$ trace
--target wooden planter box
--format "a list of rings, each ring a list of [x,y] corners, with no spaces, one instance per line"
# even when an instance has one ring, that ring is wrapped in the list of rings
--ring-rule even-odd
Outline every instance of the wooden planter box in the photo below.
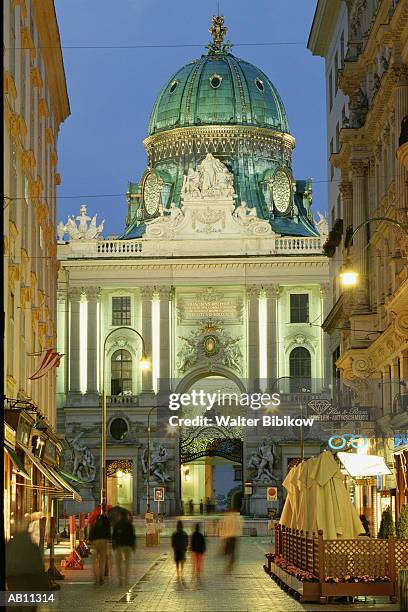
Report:
[[[382,582],[366,583],[362,582],[356,583],[333,583],[325,582],[321,584],[321,596],[324,597],[359,596],[388,596],[393,599],[396,595],[395,590],[395,584],[392,582]]]
[[[298,594],[300,602],[308,602],[319,601],[320,592],[319,591],[319,582],[304,582],[300,581],[295,577],[291,575],[271,561],[270,564],[271,573],[283,583],[292,591]]]

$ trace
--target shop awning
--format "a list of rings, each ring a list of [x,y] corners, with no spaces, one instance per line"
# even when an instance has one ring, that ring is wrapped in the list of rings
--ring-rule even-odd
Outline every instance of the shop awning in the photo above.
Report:
[[[53,476],[60,484],[63,488],[66,494],[62,496],[72,498],[76,501],[81,502],[82,498],[78,492],[74,487],[74,486],[67,482],[67,481],[62,474],[52,467],[46,468],[50,471]]]
[[[375,455],[363,455],[355,453],[338,452],[337,455],[349,475],[353,477],[373,477],[383,475],[390,475],[392,472],[385,463],[384,457]]]
[[[32,480],[31,479],[28,473],[27,473],[21,460],[17,453],[9,445],[5,444],[4,447],[5,450],[9,456],[14,466],[15,470],[19,475],[28,480]]]
[[[62,475],[64,478],[68,480],[79,484],[83,484],[83,481],[82,481],[74,475],[59,468],[57,469],[58,473]]]
[[[53,486],[56,487],[56,492],[63,492],[63,488],[58,480],[50,473],[49,468],[42,463],[34,454],[25,447],[23,447],[25,453],[29,458],[38,470],[42,472],[42,473]]]

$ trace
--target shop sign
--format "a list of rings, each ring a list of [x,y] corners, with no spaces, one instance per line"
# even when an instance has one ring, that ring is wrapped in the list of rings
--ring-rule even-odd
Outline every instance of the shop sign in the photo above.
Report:
[[[6,423],[4,423],[5,427],[4,428],[4,441],[8,443],[13,449],[15,448],[16,434],[16,432]]]
[[[48,439],[45,444],[44,454],[43,455],[43,459],[52,465],[55,465],[57,462],[57,450],[55,444],[49,439]]]
[[[16,436],[16,440],[20,443],[27,447],[29,446],[30,437],[31,431],[31,425],[28,421],[24,419],[21,413],[19,418]]]

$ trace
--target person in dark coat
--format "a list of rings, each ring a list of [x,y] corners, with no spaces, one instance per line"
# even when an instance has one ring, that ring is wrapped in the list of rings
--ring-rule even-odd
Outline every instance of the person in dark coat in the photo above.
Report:
[[[6,587],[8,591],[46,591],[50,589],[47,575],[44,570],[43,559],[39,546],[33,541],[28,530],[28,525],[22,524],[17,532],[12,539],[7,542],[5,548],[5,565]],[[38,609],[36,604],[29,605],[17,608],[22,612],[34,612]]]
[[[191,538],[191,548],[193,555],[193,576],[197,582],[201,582],[201,576],[202,566],[204,554],[206,550],[206,543],[204,535],[200,531],[200,525],[201,524],[197,523],[194,531]]]
[[[176,564],[177,576],[177,581],[182,581],[182,576],[184,565],[186,558],[186,553],[188,545],[188,538],[187,533],[183,530],[183,526],[182,521],[179,520],[177,523],[177,527],[175,532],[173,532],[171,542],[174,553],[174,559]]]
[[[365,534],[366,536],[370,537],[370,529],[369,522],[365,515],[363,513],[360,517],[361,522],[364,528]]]
[[[104,581],[105,570],[107,562],[108,550],[108,545],[111,535],[111,527],[109,519],[106,513],[106,505],[102,505],[101,513],[92,525],[90,529],[89,540],[93,548],[93,566],[95,583],[102,585]]]
[[[123,512],[121,516],[114,526],[112,536],[112,544],[115,554],[118,578],[120,586],[127,585],[128,583],[130,561],[132,552],[136,549],[136,538],[134,528],[129,518],[128,513]]]

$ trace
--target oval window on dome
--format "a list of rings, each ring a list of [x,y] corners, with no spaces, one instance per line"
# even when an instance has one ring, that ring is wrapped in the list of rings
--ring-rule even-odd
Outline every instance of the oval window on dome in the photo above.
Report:
[[[264,85],[262,80],[258,78],[255,81],[255,83],[259,91],[264,92]]]
[[[210,83],[213,88],[216,89],[220,87],[222,81],[222,77],[216,74],[215,74],[210,77]]]
[[[177,87],[178,85],[178,81],[174,80],[174,82],[173,80],[170,86],[170,90],[169,88],[170,93],[173,93]]]

